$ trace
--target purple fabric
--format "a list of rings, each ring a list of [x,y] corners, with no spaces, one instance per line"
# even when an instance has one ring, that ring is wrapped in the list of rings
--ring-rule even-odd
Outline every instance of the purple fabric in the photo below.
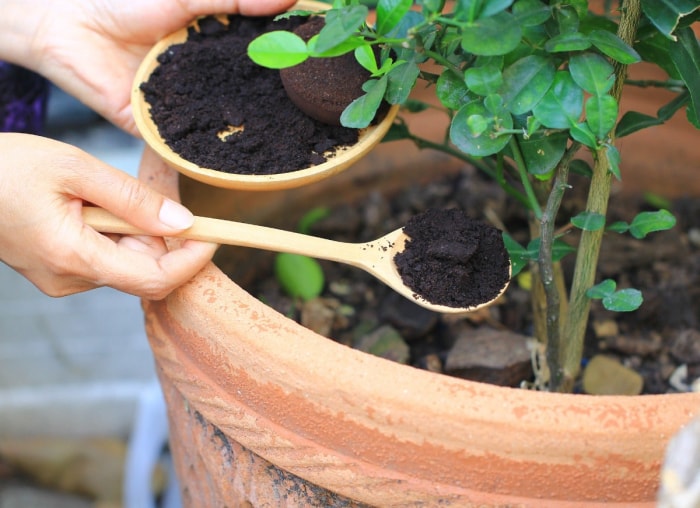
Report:
[[[0,132],[17,132],[37,134],[41,132],[45,117],[49,88],[49,84],[47,80],[39,75],[19,66],[0,61]]]

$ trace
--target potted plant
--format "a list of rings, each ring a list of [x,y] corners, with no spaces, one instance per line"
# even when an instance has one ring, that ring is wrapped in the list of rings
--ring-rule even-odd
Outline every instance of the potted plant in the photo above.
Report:
[[[350,505],[363,503],[394,507],[421,504],[557,506],[618,501],[630,505],[654,502],[664,445],[673,433],[700,409],[699,394],[634,397],[597,397],[507,389],[422,372],[345,348],[298,326],[249,296],[212,265],[162,302],[144,302],[147,327],[171,413],[172,441],[185,496],[193,505],[243,503]],[[289,47],[296,56],[322,55],[345,43],[376,75],[346,116],[356,126],[370,120],[380,99],[403,103],[419,75],[434,81],[438,98],[450,111],[450,145],[428,145],[470,162],[490,173],[531,212],[535,241],[529,246],[511,245],[511,256],[539,274],[546,312],[538,315],[537,336],[546,346],[551,378],[540,380],[553,391],[568,391],[577,374],[590,299],[599,297],[614,308],[635,307],[639,294],[593,282],[611,184],[621,168],[615,139],[645,125],[661,125],[671,111],[685,107],[690,122],[698,126],[697,40],[687,24],[698,14],[694,5],[657,10],[653,2],[626,1],[619,22],[587,14],[587,2],[457,2],[447,11],[442,1],[424,1],[413,11],[410,2],[379,1],[375,31],[365,25],[367,11],[355,2],[337,2],[327,14],[327,34],[310,43],[268,40],[264,49],[278,63]],[[627,65],[643,57],[669,70],[680,95],[655,117],[632,114],[617,122],[619,101]],[[591,176],[587,207],[570,221],[582,230],[570,296],[561,290],[554,222],[573,166]],[[279,202],[318,196],[311,187],[254,198],[241,193],[223,203],[209,195],[210,210],[258,221]],[[672,219],[662,211],[612,228],[641,234],[670,226]],[[142,175],[163,191],[176,196],[177,180],[163,165]],[[582,146],[593,154],[593,168],[571,163]],[[371,48],[375,43],[394,48],[377,61]],[[358,167],[369,173],[377,159],[371,153]],[[406,124],[398,122],[403,136],[413,137]],[[424,68],[429,57],[438,67]]]

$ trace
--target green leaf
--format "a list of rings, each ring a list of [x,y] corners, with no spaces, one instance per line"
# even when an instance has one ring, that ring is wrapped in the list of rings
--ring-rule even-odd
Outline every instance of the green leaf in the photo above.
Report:
[[[505,247],[511,260],[512,277],[515,277],[527,265],[531,258],[531,254],[508,234],[503,231],[502,236]]]
[[[304,61],[308,58],[309,54],[306,43],[302,38],[290,32],[284,31],[273,31],[261,35],[250,42],[247,49],[248,55],[255,63],[261,66],[273,69],[280,69],[295,66]]]
[[[585,231],[597,231],[603,229],[605,225],[605,216],[597,213],[585,211],[571,218],[571,223],[575,226]]]
[[[608,167],[609,171],[615,176],[618,181],[622,180],[620,168],[620,164],[621,158],[619,151],[614,145],[608,144],[606,147],[606,153],[609,166]]]
[[[459,19],[463,19],[472,22],[479,18],[486,18],[503,11],[509,7],[513,2],[513,0],[457,0],[457,5],[455,11]]]
[[[604,307],[608,310],[618,312],[626,312],[633,311],[639,308],[643,302],[642,293],[638,290],[632,288],[616,291],[616,284],[612,279],[607,279],[587,290],[586,295],[592,299],[600,299]]]
[[[461,76],[451,71],[445,70],[439,77],[436,86],[436,96],[445,107],[449,109],[456,110],[460,108],[464,105],[469,93],[467,86]]]
[[[607,310],[617,312],[630,312],[638,309],[643,304],[643,297],[641,291],[633,288],[628,288],[610,294],[603,297],[602,302],[603,305]]]
[[[614,60],[624,64],[632,64],[641,61],[641,57],[633,48],[629,46],[616,35],[610,32],[602,30],[593,30],[588,35],[589,39],[593,44],[597,48],[603,53]]]
[[[545,94],[552,84],[556,70],[553,64],[548,58],[536,55],[529,55],[515,62],[503,71],[503,85],[500,91],[507,109],[516,115],[524,114],[534,108]]]
[[[582,144],[591,148],[597,148],[597,140],[595,134],[591,130],[589,126],[584,122],[580,122],[574,124],[570,126],[570,134],[572,138]]]
[[[542,99],[533,109],[533,113],[538,120],[546,127],[551,128],[559,128],[564,129],[577,122],[581,116],[583,110],[584,100],[584,94],[583,89],[576,84],[568,71],[558,71],[555,75],[552,85],[545,94]]]
[[[614,70],[611,64],[604,58],[597,54],[589,52],[575,55],[570,58],[569,67],[570,72],[575,82],[586,91],[593,95],[599,96],[608,92],[611,88],[614,82]]]
[[[315,259],[302,255],[286,253],[280,253],[275,256],[275,274],[278,281],[285,292],[294,298],[301,298],[304,300],[310,300],[320,295],[323,289],[325,283],[325,279],[323,271],[319,263]]]
[[[386,35],[397,26],[403,17],[410,9],[412,5],[412,0],[379,0],[376,9],[376,31],[381,35]]]
[[[303,234],[309,234],[312,226],[316,223],[328,216],[330,212],[328,208],[324,207],[316,207],[305,213],[299,221],[297,228],[298,231]]]
[[[518,141],[527,169],[528,173],[539,176],[547,175],[554,169],[560,161],[566,149],[569,135],[565,132],[558,132],[547,135],[540,133],[531,136],[524,140],[522,136],[518,136]]]
[[[467,87],[476,94],[484,96],[497,92],[502,85],[503,81],[501,70],[496,66],[488,64],[480,67],[472,67],[466,70],[464,74]]]
[[[586,293],[587,296],[592,299],[601,299],[613,293],[616,289],[616,282],[611,279],[607,279],[594,286],[588,289]]]
[[[598,96],[594,95],[589,98],[586,102],[585,108],[586,114],[586,122],[599,141],[607,138],[611,130],[614,128],[618,112],[618,105],[616,100],[610,95],[602,95]]]
[[[367,45],[358,47],[354,50],[354,54],[357,61],[361,66],[373,75],[374,75],[379,71],[377,63],[376,56],[371,46]]]
[[[591,46],[591,42],[586,35],[579,32],[575,32],[571,33],[566,33],[555,36],[548,40],[545,45],[545,50],[554,53],[558,52],[581,51],[587,49]]]
[[[356,99],[348,105],[342,113],[340,119],[341,125],[350,128],[364,128],[368,126],[374,118],[383,98],[388,85],[388,80],[387,76],[383,76],[378,80],[371,80],[365,83],[365,89],[367,93]]]
[[[561,260],[567,255],[576,251],[576,249],[559,238],[555,238],[552,247],[552,261],[556,262]],[[530,241],[526,249],[531,253],[532,259],[537,259],[541,244],[541,238],[538,237]]]
[[[477,114],[473,114],[467,118],[467,125],[470,131],[470,133],[473,137],[477,137],[484,133],[488,129],[489,125],[488,120],[481,115]]]
[[[504,55],[516,48],[520,42],[522,34],[520,27],[515,21],[513,16],[505,11],[491,17],[480,19],[464,27],[462,32],[461,47],[466,51],[475,55],[491,56]]]
[[[551,15],[551,8],[543,3],[539,0],[519,0],[513,5],[512,12],[521,26],[526,27],[532,27],[540,25],[549,19]]]
[[[314,48],[314,52],[323,53],[337,46],[354,35],[359,28],[364,24],[369,12],[367,6],[363,5],[353,5],[338,9],[334,9],[327,12],[325,24],[319,33]]]
[[[460,108],[453,118],[450,127],[450,138],[457,148],[466,153],[473,156],[483,156],[492,155],[502,150],[507,144],[511,135],[498,135],[498,128],[511,129],[513,125],[513,121],[511,115],[504,111],[499,116],[492,113],[479,101],[472,101]],[[477,135],[472,133],[468,120],[478,114],[487,121],[488,129]]]
[[[700,7],[696,0],[641,0],[642,10],[649,20],[667,37],[676,41],[676,39],[673,33],[681,17],[689,14]]]
[[[386,101],[392,104],[402,104],[406,102],[420,73],[418,65],[413,62],[404,62],[391,69],[387,75],[388,79],[388,85],[385,97]]]
[[[673,228],[676,224],[676,220],[672,213],[667,210],[659,210],[654,212],[648,211],[637,214],[630,225],[630,232],[632,236],[638,239],[642,239],[652,232],[667,230]]]
[[[646,128],[661,125],[665,122],[658,118],[635,111],[628,111],[623,116],[617,125],[615,133],[616,137],[620,138]]]
[[[688,89],[691,99],[691,104],[688,109],[691,119],[700,119],[700,45],[691,27],[687,27],[678,31],[678,41],[671,44],[669,53],[672,60]]]
[[[623,221],[616,221],[608,226],[606,229],[609,231],[621,234],[626,232],[629,231],[629,225],[627,222]]]

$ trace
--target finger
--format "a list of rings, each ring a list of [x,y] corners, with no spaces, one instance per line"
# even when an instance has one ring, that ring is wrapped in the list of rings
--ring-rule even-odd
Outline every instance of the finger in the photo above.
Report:
[[[67,192],[106,209],[121,218],[154,235],[170,235],[188,228],[194,223],[194,217],[189,210],[175,201],[165,197],[137,179],[94,158],[93,164],[97,166],[89,175],[76,175],[68,184]]]
[[[186,241],[169,252],[162,239],[144,236],[125,236],[115,244],[98,233],[90,230],[87,235],[91,234],[100,238],[90,238],[84,241],[90,244],[84,248],[87,263],[93,268],[92,283],[99,286],[105,285],[146,299],[162,299],[174,289],[189,280],[211,260],[217,246],[206,242]]]
[[[187,4],[190,10],[196,15],[223,13],[239,14],[251,16],[256,16],[276,14],[285,11],[294,4],[296,0],[223,0],[215,1],[207,0],[189,0]]]

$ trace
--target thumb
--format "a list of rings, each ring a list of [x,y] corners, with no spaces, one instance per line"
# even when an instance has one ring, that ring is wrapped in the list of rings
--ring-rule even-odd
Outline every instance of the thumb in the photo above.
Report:
[[[73,192],[76,196],[105,209],[117,216],[153,235],[164,236],[173,234],[191,227],[194,221],[194,215],[182,205],[162,195],[130,175],[97,160],[92,172],[80,181]]]

